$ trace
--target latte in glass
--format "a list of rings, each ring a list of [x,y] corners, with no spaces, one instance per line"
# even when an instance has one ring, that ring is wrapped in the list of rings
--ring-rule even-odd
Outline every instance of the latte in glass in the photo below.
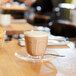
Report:
[[[48,35],[49,33],[48,32],[38,31],[26,31],[24,34],[26,46],[27,51],[29,55],[34,56],[43,56],[46,50],[48,41]]]

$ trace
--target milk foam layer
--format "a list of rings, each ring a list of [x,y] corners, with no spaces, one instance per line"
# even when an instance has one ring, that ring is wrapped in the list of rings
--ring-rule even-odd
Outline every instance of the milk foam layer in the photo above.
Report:
[[[49,35],[49,33],[48,32],[38,31],[27,31],[23,34],[26,36],[33,37],[44,37]]]

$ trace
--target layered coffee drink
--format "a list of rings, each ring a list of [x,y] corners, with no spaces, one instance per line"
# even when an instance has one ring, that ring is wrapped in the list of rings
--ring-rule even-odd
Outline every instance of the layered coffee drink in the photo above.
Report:
[[[5,33],[6,31],[2,29],[0,29],[0,47],[4,46],[3,45]]]
[[[30,54],[32,56],[43,56],[46,50],[48,41],[48,33],[47,32],[39,31],[28,31],[24,33],[25,39],[26,47],[28,54]]]

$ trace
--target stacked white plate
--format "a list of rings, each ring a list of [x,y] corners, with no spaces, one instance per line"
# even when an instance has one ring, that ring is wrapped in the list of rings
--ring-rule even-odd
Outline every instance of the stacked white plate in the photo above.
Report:
[[[71,48],[75,48],[75,43],[74,43],[70,41],[66,41],[66,38],[59,36],[53,36],[53,35],[49,37],[48,40],[48,45],[66,45],[70,47]],[[20,39],[19,40],[19,45],[21,46],[25,46],[25,42],[24,38]]]

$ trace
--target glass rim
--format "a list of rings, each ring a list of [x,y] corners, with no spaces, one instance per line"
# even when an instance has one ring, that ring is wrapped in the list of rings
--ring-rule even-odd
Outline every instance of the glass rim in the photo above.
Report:
[[[29,31],[27,32],[32,31],[38,31],[45,32],[49,33],[49,32],[42,30],[24,30],[24,32],[25,32]]]
[[[26,34],[27,32],[40,31],[40,32],[47,33],[45,35],[43,35],[43,38],[44,36],[49,36],[50,32],[47,32],[47,31],[41,31],[41,30],[27,30],[27,31],[24,31],[24,37],[26,35],[26,36],[30,36],[28,34]],[[36,37],[40,37],[40,36],[36,36]],[[32,36],[32,37],[35,37],[35,36]],[[42,36],[42,35],[41,35]],[[31,36],[30,37],[31,37]]]

